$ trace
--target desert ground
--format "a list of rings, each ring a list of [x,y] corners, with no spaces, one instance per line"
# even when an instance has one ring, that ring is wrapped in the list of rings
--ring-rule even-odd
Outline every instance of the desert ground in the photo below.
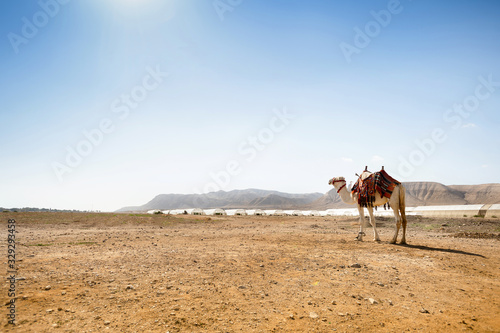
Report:
[[[367,229],[363,242],[354,241],[359,225],[356,217],[182,216],[97,213],[3,213],[3,227],[0,231],[3,271],[7,277],[7,219],[16,219],[16,324],[8,324],[9,284],[5,279],[0,288],[0,300],[4,306],[0,321],[0,331],[7,332],[404,332],[409,331],[432,332],[500,332],[500,218],[485,219],[480,217],[456,219],[409,217],[407,245],[389,244],[394,231],[394,219],[379,218],[378,228],[382,241],[374,242],[371,228]]]

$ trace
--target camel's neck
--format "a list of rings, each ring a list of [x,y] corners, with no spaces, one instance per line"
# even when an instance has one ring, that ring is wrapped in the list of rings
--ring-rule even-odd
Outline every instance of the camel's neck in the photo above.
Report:
[[[351,204],[356,204],[356,202],[349,191],[347,189],[345,185],[338,193],[339,194],[341,199],[344,203]]]

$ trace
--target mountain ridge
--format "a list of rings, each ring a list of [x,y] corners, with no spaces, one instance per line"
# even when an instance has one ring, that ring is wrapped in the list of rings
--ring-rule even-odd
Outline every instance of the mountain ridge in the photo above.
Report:
[[[161,210],[176,209],[199,208],[205,209],[210,208],[223,208],[228,209],[232,208],[255,209],[324,209],[353,207],[355,206],[343,203],[334,188],[323,194],[318,192],[312,193],[295,194],[269,190],[251,189],[213,192],[205,194],[159,194],[144,205],[123,207],[116,212],[143,211],[157,209]],[[496,204],[500,204],[500,183],[469,185],[446,185],[436,182],[402,182],[406,190],[406,207],[438,205]]]

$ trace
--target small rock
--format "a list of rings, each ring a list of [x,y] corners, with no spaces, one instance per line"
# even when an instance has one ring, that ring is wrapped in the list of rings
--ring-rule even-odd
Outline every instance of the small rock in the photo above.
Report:
[[[420,313],[429,314],[430,313],[427,309],[423,308],[419,311]]]
[[[317,313],[313,312],[310,312],[309,317],[315,319],[319,317]]]
[[[294,314],[290,314],[289,317],[290,319],[294,320],[295,318],[294,319]]]
[[[112,323],[109,321],[104,321],[104,325],[109,325]]]
[[[53,309],[47,309],[46,312],[48,313],[52,313],[53,311]]]
[[[348,267],[355,268],[361,268],[361,265],[358,263],[356,263],[351,265]]]
[[[50,290],[52,287],[49,285],[48,285],[43,289],[48,290]]]
[[[337,305],[337,303],[334,299],[333,301],[331,301],[332,306],[333,305]]]
[[[378,301],[374,300],[376,299],[370,298],[368,299],[369,301],[372,305],[377,304],[378,304]]]
[[[134,290],[134,287],[131,285],[127,285],[126,290]]]

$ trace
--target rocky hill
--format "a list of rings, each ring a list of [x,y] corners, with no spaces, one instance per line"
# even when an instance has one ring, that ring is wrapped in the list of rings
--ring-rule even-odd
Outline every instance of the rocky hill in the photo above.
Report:
[[[144,205],[119,209],[118,212],[133,211],[144,211],[156,209],[164,210],[173,209],[202,208],[227,208],[294,209],[316,209],[321,210],[335,208],[355,207],[342,202],[334,188],[326,193],[293,194],[280,192],[254,189],[212,192],[207,194],[160,194]],[[500,184],[462,185],[445,185],[435,182],[407,182],[402,184],[406,187],[406,207],[436,205],[496,204],[500,204]]]
[[[235,190],[227,192],[223,191],[213,192],[206,194],[160,194],[147,203],[141,206],[120,208],[117,212],[130,211],[144,211],[156,209],[164,210],[173,209],[202,208],[255,208],[268,209],[272,208],[279,209],[292,209],[296,207],[302,207],[310,204],[317,199],[322,197],[322,193],[295,194],[255,189],[249,189],[245,190]]]

